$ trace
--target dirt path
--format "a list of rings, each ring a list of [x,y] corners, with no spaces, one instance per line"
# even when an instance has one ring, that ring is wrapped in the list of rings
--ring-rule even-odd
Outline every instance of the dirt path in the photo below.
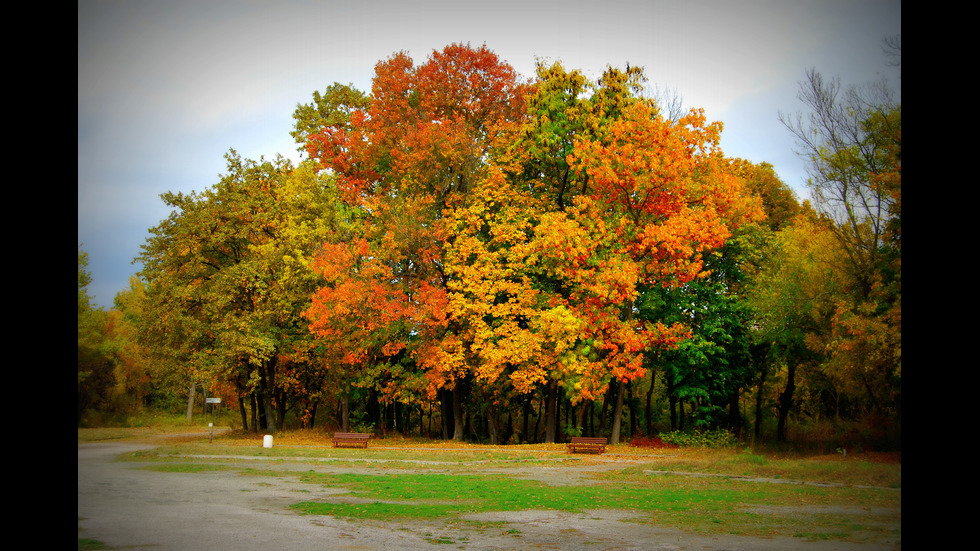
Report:
[[[299,515],[287,509],[290,503],[327,497],[340,491],[301,483],[290,477],[243,477],[233,470],[188,474],[142,470],[140,463],[114,461],[121,454],[151,448],[152,444],[133,442],[78,444],[78,516],[79,538],[91,538],[117,549],[188,550],[284,551],[297,550],[488,550],[538,549],[606,551],[619,550],[870,551],[900,549],[900,545],[864,545],[835,542],[810,542],[787,538],[762,539],[733,536],[697,536],[675,529],[630,522],[631,512],[604,510],[569,513],[553,511],[528,511],[488,513],[435,522],[388,522],[348,521],[326,516]],[[575,467],[523,466],[519,476],[555,483],[573,483],[593,469],[617,468],[612,461],[589,461],[589,466]],[[311,469],[309,461],[297,462],[270,461],[262,467],[280,470]],[[317,471],[351,470],[350,466],[313,465]],[[255,466],[255,460],[242,460],[241,465]],[[404,464],[397,471],[405,473]]]

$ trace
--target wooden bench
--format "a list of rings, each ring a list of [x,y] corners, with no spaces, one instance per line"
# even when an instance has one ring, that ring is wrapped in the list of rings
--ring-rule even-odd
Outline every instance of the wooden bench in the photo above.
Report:
[[[579,452],[600,454],[604,452],[607,442],[607,438],[579,437],[572,437],[569,443],[567,444],[568,448],[571,453]]]
[[[366,448],[371,435],[368,433],[334,433],[332,440],[334,447],[351,445]]]

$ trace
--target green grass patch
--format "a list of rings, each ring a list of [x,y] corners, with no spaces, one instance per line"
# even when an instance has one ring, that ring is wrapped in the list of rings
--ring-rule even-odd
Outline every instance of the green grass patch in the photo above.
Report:
[[[680,455],[667,459],[663,459],[637,469],[625,469],[639,471],[643,469],[723,474],[764,478],[871,486],[896,489],[901,489],[901,463],[878,463],[867,461],[785,458],[745,452],[712,451],[701,454]]]
[[[171,442],[149,451],[127,454],[124,460],[139,461],[158,471],[197,473],[233,469],[249,477],[290,477],[316,497],[317,487],[347,490],[291,505],[300,513],[382,522],[436,519],[465,530],[489,529],[503,533],[520,527],[512,522],[497,526],[466,519],[468,513],[549,510],[577,513],[601,509],[631,511],[632,522],[674,527],[699,533],[867,542],[884,540],[901,541],[901,464],[864,461],[855,458],[782,456],[735,449],[672,450],[668,453],[633,453],[627,448],[599,457],[566,454],[564,449],[514,449],[510,447],[415,449],[379,445],[360,450],[301,444],[261,448],[261,440],[225,439],[211,443],[199,438],[195,441]],[[614,469],[597,469],[590,480],[579,479],[581,471],[567,481],[562,479],[562,468],[623,461]],[[545,465],[549,476],[577,484],[555,486],[522,477]],[[748,481],[747,476],[794,482],[832,482],[851,486],[830,487],[792,483],[782,484]],[[650,474],[663,471],[705,473],[722,476],[704,477]],[[432,537],[432,543],[459,544],[459,538]],[[298,463],[308,470],[293,470]]]
[[[107,549],[104,543],[100,541],[92,539],[86,538],[78,538],[78,551],[97,551]]]
[[[674,526],[700,533],[720,533],[764,537],[780,535],[812,539],[871,541],[884,537],[900,537],[900,495],[888,490],[860,489],[750,483],[734,480],[652,476],[636,481],[634,475],[623,475],[614,483],[615,476],[590,485],[552,486],[539,482],[499,476],[432,474],[397,474],[375,475],[306,472],[300,476],[301,482],[351,490],[349,494],[327,500],[302,501],[291,506],[294,510],[307,514],[380,521],[454,519],[466,514],[528,510],[552,510],[575,513],[599,509],[629,510],[636,514],[635,522]],[[891,507],[897,514],[861,515],[859,524],[850,515],[813,512],[857,503],[865,507]]]

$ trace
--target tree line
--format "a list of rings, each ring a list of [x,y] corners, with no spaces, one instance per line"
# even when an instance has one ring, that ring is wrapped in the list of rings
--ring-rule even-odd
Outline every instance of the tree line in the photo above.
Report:
[[[96,412],[125,411],[191,397],[201,385],[239,410],[242,428],[265,431],[325,425],[504,443],[560,440],[576,433],[623,437],[689,428],[730,430],[749,438],[788,439],[790,424],[858,423],[901,435],[901,103],[809,73],[799,95],[809,112],[783,121],[811,163],[811,201],[800,202],[769,165],[726,156],[718,145],[723,127],[695,108],[685,113],[647,94],[642,69],[610,67],[595,81],[558,63],[538,62],[535,77],[525,80],[489,49],[452,44],[417,65],[404,51],[378,63],[369,94],[336,82],[295,110],[293,138],[306,157],[296,165],[280,156],[250,161],[229,150],[226,175],[206,191],[161,195],[173,212],[151,231],[137,259],[142,267],[110,311],[93,310],[88,302],[84,251],[79,247],[79,425]]]

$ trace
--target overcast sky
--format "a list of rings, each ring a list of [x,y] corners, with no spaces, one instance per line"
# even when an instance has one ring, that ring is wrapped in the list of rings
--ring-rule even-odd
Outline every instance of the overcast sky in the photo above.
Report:
[[[606,66],[643,66],[651,87],[675,92],[686,108],[703,107],[709,120],[723,121],[722,147],[726,154],[774,165],[779,176],[805,199],[805,163],[794,154],[794,141],[777,116],[804,109],[796,95],[808,67],[848,84],[862,84],[884,75],[900,93],[899,72],[886,64],[881,38],[901,32],[901,0],[646,1],[588,0],[401,1],[203,0],[78,0],[78,242],[89,256],[94,304],[107,308],[140,267],[132,263],[149,231],[170,213],[159,197],[165,191],[202,191],[216,183],[226,167],[223,155],[232,147],[244,158],[301,158],[290,135],[296,104],[311,102],[312,93],[338,81],[369,93],[375,64],[404,49],[420,65],[430,53],[452,43],[484,44],[526,77],[533,76],[535,60],[557,61],[597,78]]]

